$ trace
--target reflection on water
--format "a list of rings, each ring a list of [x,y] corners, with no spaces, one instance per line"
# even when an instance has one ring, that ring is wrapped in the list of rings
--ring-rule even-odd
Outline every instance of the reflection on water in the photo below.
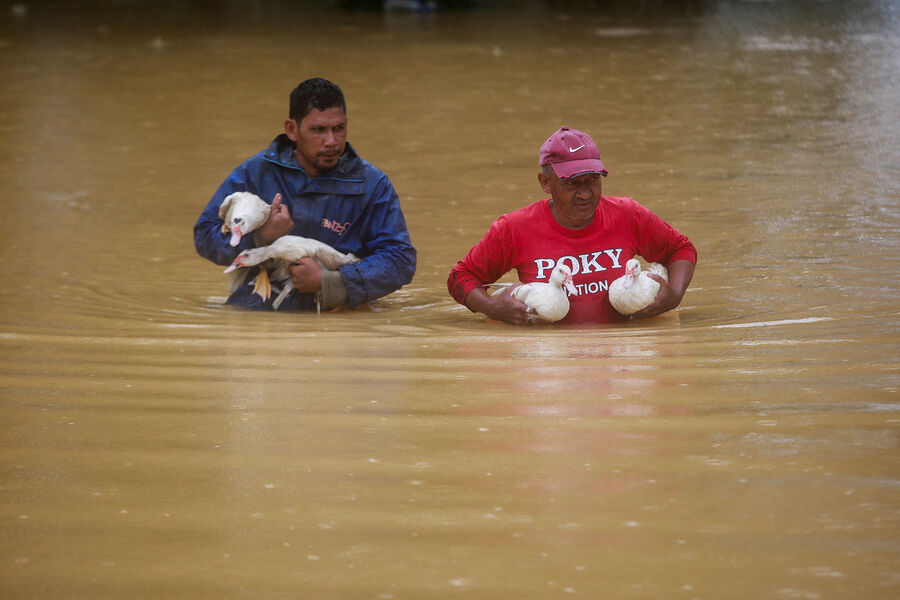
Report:
[[[0,16],[0,179],[6,197],[0,373],[3,476],[0,595],[5,598],[190,597],[424,598],[429,597],[542,598],[560,595],[625,598],[892,598],[897,596],[897,285],[889,266],[898,262],[898,13],[893,2],[740,2],[619,3],[537,2],[418,14],[255,3],[119,4],[26,3]],[[222,306],[226,277],[193,251],[189,228],[228,170],[267,144],[280,128],[289,89],[312,74],[339,81],[349,97],[351,143],[390,175],[401,195],[420,262],[414,283],[368,309],[317,316],[249,313]],[[611,170],[606,193],[633,196],[693,238],[701,263],[681,309],[662,318],[604,328],[512,327],[485,321],[448,298],[446,273],[497,216],[541,197],[535,176],[538,144],[563,123],[593,133]]]

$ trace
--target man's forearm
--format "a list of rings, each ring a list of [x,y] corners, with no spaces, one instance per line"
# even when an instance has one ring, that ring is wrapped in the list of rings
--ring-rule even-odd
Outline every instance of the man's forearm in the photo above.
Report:
[[[692,278],[695,268],[695,264],[688,260],[676,260],[667,267],[668,272],[669,284],[678,296],[680,301],[687,289]]]

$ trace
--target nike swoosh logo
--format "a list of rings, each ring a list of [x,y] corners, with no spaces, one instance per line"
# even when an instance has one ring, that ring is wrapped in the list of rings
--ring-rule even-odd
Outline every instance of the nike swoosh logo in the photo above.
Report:
[[[568,149],[570,153],[573,153],[585,147],[585,144],[582,144],[582,145],[576,148],[573,148],[569,147],[569,149]]]

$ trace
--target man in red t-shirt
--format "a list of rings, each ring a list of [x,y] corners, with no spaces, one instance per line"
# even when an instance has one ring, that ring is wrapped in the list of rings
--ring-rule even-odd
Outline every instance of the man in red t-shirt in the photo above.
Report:
[[[605,323],[628,319],[614,310],[608,300],[608,284],[624,274],[626,261],[638,254],[647,261],[661,263],[668,268],[669,282],[651,274],[660,284],[660,290],[651,306],[633,314],[631,318],[652,317],[673,309],[679,305],[692,277],[698,253],[689,239],[631,198],[601,196],[601,181],[608,173],[601,160],[596,144],[585,132],[562,127],[541,146],[539,182],[542,190],[551,196],[496,219],[485,235],[450,272],[448,288],[453,298],[471,310],[510,324],[528,324],[525,305],[510,294],[512,286],[492,297],[483,287],[515,268],[521,282],[547,281],[554,266],[560,262],[569,266],[579,295],[570,297],[570,313],[559,323]]]

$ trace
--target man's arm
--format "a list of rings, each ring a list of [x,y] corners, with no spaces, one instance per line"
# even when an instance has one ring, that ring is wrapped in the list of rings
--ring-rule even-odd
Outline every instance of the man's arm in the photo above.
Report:
[[[240,187],[243,183],[235,180],[234,172],[218,189],[200,215],[193,228],[195,249],[199,255],[219,265],[227,266],[232,262],[238,253],[251,246],[251,236],[245,236],[238,246],[232,247],[229,242],[229,237],[222,233],[223,222],[219,215],[219,209],[225,197],[236,191],[245,191]]]
[[[467,252],[466,256],[451,269],[447,283],[450,294],[458,302],[475,312],[479,312],[492,319],[515,325],[530,324],[526,317],[527,306],[511,295],[514,286],[510,286],[493,296],[485,290],[485,285],[494,282],[511,269],[510,260],[506,250],[513,246],[506,218],[501,217],[494,222],[481,240]]]

